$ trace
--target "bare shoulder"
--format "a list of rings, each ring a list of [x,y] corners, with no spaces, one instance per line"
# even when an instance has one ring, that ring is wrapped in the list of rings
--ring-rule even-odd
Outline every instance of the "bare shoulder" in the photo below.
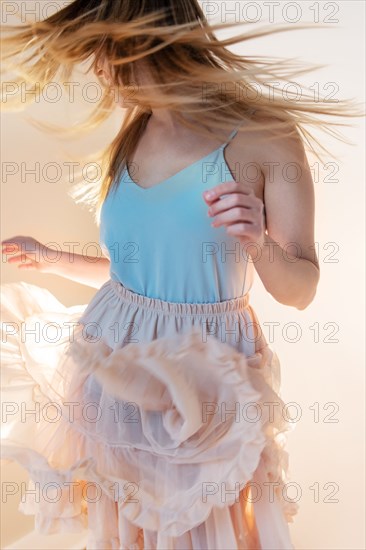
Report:
[[[283,165],[287,163],[295,162],[303,165],[307,165],[307,160],[303,140],[297,127],[294,123],[265,115],[257,112],[251,120],[253,121],[255,128],[249,132],[239,132],[233,141],[232,154],[239,159],[243,157],[243,153],[250,158],[261,167],[263,174],[267,174],[274,163]],[[279,126],[275,129],[270,126],[274,120]],[[243,129],[247,127],[248,123],[244,122]]]
[[[291,162],[298,162],[304,158],[301,141],[297,133],[286,124],[278,120],[279,126],[276,130],[270,129],[270,118],[256,113],[251,119],[242,123],[240,130],[225,149],[225,159],[235,180],[251,187],[256,197],[265,202],[267,182],[273,180],[274,170],[278,174],[282,173],[285,164]]]

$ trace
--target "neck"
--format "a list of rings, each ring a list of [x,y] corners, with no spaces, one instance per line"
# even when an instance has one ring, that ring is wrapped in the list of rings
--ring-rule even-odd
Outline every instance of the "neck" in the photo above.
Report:
[[[149,125],[154,127],[158,127],[165,130],[170,131],[174,131],[181,127],[181,125],[176,119],[173,112],[166,109],[153,109],[151,115],[149,119]]]

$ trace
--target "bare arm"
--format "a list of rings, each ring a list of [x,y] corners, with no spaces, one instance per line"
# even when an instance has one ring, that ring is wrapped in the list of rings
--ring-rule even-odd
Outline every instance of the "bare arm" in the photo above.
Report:
[[[312,301],[315,295],[320,274],[318,261],[314,247],[314,192],[312,179],[301,138],[298,134],[290,136],[287,128],[277,140],[267,141],[260,148],[253,138],[250,142],[245,136],[239,141],[233,158],[240,162],[240,155],[250,163],[257,158],[263,177],[263,200],[259,195],[259,190],[255,190],[252,184],[245,180],[245,171],[240,170],[238,181],[234,180],[220,184],[204,193],[204,199],[209,207],[209,215],[213,217],[215,227],[225,225],[228,233],[238,238],[244,249],[250,256],[259,275],[267,291],[280,303],[295,307],[300,310],[305,309]]]
[[[104,257],[96,257],[77,254],[72,254],[67,251],[63,251],[59,261],[53,264],[49,264],[48,273],[52,273],[85,285],[95,288],[99,288],[109,279],[110,263],[109,259]]]
[[[268,292],[278,301],[283,304],[293,306],[301,310],[306,308],[312,301],[315,295],[320,275],[319,264],[314,245],[314,217],[315,205],[313,181],[302,142],[299,136],[291,136],[270,142],[266,149],[261,168],[265,177],[264,199],[265,207],[267,232],[264,236],[261,249],[262,253],[254,263],[256,270]]]
[[[267,291],[279,302],[285,305],[293,306],[300,310],[305,309],[312,301],[316,294],[316,290],[320,275],[320,271],[317,265],[312,261],[305,258],[294,255],[290,253],[290,248],[285,250],[275,241],[266,234],[262,247],[262,253],[259,259],[255,259],[254,264],[259,275]]]
[[[24,236],[17,236],[2,241],[2,259],[8,263],[17,264],[19,269],[34,270],[41,272],[54,274],[94,288],[100,288],[110,277],[110,260],[106,257],[98,257],[72,253],[68,251],[55,250],[44,245],[32,237]]]

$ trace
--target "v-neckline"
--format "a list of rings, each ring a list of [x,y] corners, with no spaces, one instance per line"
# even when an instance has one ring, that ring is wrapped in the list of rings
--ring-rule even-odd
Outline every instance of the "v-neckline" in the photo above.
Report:
[[[126,162],[125,170],[127,177],[127,181],[131,183],[134,188],[143,192],[149,191],[157,187],[159,187],[169,182],[173,179],[185,172],[187,170],[211,156],[218,153],[219,151],[224,149],[230,143],[230,138],[229,141],[222,144],[220,146],[203,157],[194,162],[180,170],[171,176],[147,188],[142,187],[135,182],[130,175],[128,167]]]

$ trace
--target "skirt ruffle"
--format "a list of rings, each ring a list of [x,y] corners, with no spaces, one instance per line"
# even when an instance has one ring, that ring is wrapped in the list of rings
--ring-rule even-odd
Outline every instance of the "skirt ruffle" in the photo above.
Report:
[[[285,415],[285,405],[280,396],[280,366],[276,355],[266,344],[250,357],[213,337],[203,342],[200,330],[194,324],[181,333],[113,345],[111,338],[96,338],[85,330],[84,322],[91,319],[103,331],[113,323],[112,311],[106,316],[110,288],[106,284],[91,304],[65,307],[46,289],[24,283],[1,285],[2,301],[2,442],[1,457],[17,462],[29,472],[28,493],[18,509],[24,513],[35,515],[37,530],[44,534],[74,532],[93,527],[94,501],[105,515],[103,531],[93,539],[97,548],[160,548],[163,543],[174,549],[173,540],[187,541],[187,548],[202,548],[193,540],[204,523],[212,529],[212,548],[225,548],[225,544],[238,544],[238,531],[242,540],[240,548],[292,548],[287,525],[298,511],[298,504],[286,496],[285,486],[288,480],[288,455],[285,449],[286,433],[294,427]],[[112,526],[114,513],[118,515],[120,540]],[[129,311],[121,323],[136,321]],[[126,541],[121,540],[121,525],[125,530]]]

